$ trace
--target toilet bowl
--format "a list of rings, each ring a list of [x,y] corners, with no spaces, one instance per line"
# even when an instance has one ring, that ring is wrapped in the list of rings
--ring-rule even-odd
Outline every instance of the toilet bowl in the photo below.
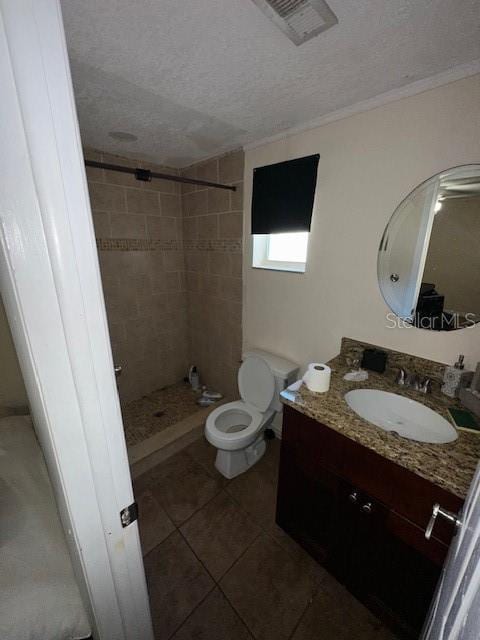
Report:
[[[241,400],[227,403],[217,408],[209,414],[205,427],[205,437],[217,450],[215,465],[219,472],[229,479],[239,475],[261,459],[266,449],[264,431],[281,408],[278,396],[279,378],[281,379],[280,388],[284,388],[288,375],[281,369],[272,371],[272,364],[287,363],[284,367],[290,371],[297,370],[296,365],[265,352],[247,352],[238,373],[238,384]]]

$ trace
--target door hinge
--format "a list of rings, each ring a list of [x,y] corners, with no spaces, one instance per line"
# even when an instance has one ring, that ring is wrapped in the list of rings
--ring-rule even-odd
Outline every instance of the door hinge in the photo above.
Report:
[[[136,502],[135,502],[121,510],[120,515],[121,523],[124,528],[128,526],[132,523],[138,519],[138,506]]]

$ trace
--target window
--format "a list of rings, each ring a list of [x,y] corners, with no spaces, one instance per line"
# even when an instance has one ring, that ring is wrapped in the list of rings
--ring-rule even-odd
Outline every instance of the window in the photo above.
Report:
[[[253,235],[253,266],[259,268],[298,272],[305,272],[309,232],[294,232],[292,233],[279,233],[259,235]]]

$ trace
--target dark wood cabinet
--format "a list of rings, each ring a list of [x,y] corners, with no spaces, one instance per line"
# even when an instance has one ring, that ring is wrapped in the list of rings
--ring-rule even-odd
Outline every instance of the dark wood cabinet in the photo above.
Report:
[[[424,533],[435,502],[457,513],[463,504],[459,498],[335,431],[286,406],[284,416],[277,505],[277,523],[377,615],[406,636],[417,637],[426,615],[454,529],[446,523],[435,529],[435,535],[427,542]]]

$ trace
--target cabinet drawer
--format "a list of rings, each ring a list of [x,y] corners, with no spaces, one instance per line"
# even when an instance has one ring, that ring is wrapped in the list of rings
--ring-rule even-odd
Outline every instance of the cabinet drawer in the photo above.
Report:
[[[392,506],[393,510],[425,531],[431,516],[434,504],[439,503],[442,507],[455,513],[459,512],[463,504],[461,499],[402,467],[391,463],[392,475],[391,480],[394,490],[392,498]],[[448,546],[455,531],[455,525],[438,517],[434,530],[435,537]]]
[[[313,474],[319,466],[325,467],[340,476],[343,456],[342,450],[344,438],[331,429],[287,406],[284,413],[284,429],[287,434],[287,442],[295,443],[297,463],[308,473]]]
[[[429,541],[426,539],[424,530],[420,527],[409,521],[394,511],[390,511],[386,523],[386,528],[389,534],[402,541],[408,546],[413,548],[429,559],[437,565],[442,567],[448,551],[448,545],[443,542],[432,535]]]

